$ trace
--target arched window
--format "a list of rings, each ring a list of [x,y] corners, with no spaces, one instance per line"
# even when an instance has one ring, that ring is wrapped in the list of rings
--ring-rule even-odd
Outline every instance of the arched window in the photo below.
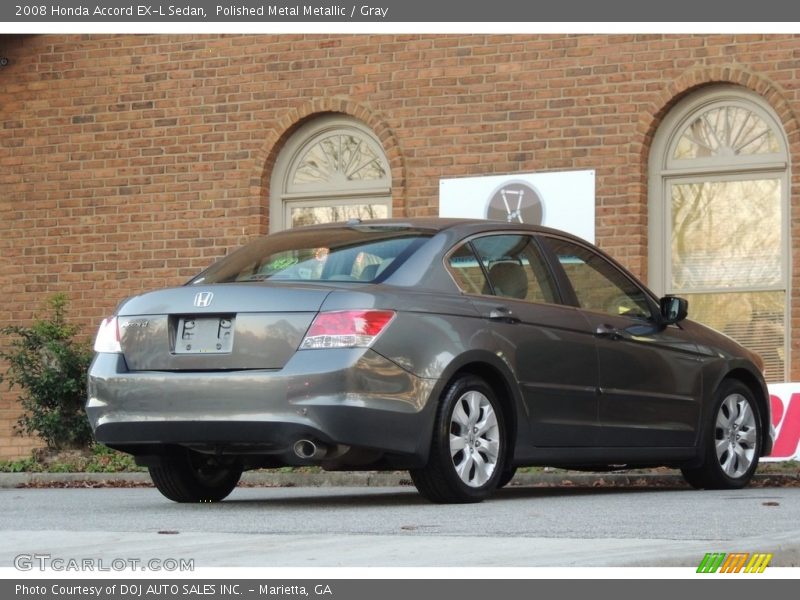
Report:
[[[372,131],[359,121],[342,115],[319,117],[303,125],[294,133],[278,156],[271,180],[270,197],[270,232],[305,225],[343,221],[353,218],[369,219],[386,218],[391,215],[391,175],[387,159],[379,141]]]
[[[785,133],[773,110],[760,96],[736,86],[714,86],[689,95],[670,111],[656,134],[650,158],[649,267],[651,287],[658,293],[679,294],[689,299],[690,318],[720,330],[763,357],[768,381],[784,381],[787,375],[789,330],[788,307],[789,246],[788,223],[789,163]]]

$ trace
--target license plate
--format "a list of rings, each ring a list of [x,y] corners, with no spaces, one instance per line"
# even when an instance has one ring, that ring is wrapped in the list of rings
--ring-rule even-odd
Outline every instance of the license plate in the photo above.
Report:
[[[175,349],[175,354],[217,354],[230,353],[233,345],[234,327],[234,319],[230,317],[204,317],[200,318],[186,317],[179,319]]]

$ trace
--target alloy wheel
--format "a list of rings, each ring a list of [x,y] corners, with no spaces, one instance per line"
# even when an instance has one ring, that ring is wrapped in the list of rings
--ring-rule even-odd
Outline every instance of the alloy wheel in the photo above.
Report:
[[[451,416],[449,442],[450,454],[455,472],[462,482],[468,486],[475,488],[481,487],[490,479],[497,468],[500,448],[498,419],[490,400],[479,391],[471,390],[463,394],[457,401]]]
[[[723,400],[717,414],[715,426],[715,448],[718,461],[724,473],[730,478],[738,478],[748,471],[756,455],[757,433],[756,417],[748,399],[740,393],[732,393]]]

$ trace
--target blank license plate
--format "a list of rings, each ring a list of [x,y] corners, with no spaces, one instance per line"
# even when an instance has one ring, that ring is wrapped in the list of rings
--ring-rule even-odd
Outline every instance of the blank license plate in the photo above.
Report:
[[[188,317],[179,319],[175,350],[176,354],[195,354],[230,353],[233,347],[234,321],[233,317],[211,317],[193,318]]]

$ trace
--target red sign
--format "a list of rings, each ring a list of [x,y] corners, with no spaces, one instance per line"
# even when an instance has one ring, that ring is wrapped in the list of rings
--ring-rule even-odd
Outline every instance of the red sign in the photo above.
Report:
[[[773,449],[767,460],[796,460],[800,458],[800,383],[769,384],[772,418],[772,424],[775,428],[777,435]]]

